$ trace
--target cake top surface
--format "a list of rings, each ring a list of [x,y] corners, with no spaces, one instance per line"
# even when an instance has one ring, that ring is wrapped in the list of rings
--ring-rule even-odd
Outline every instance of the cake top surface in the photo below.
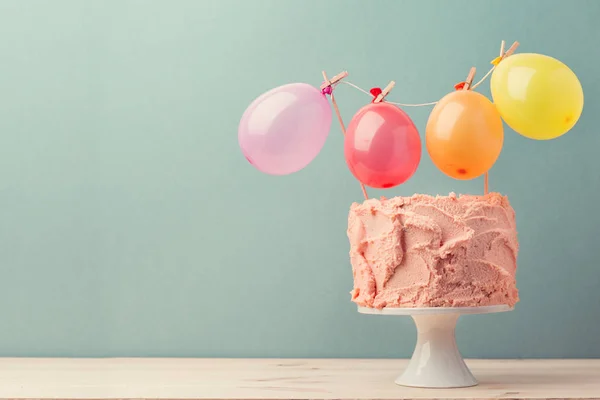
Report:
[[[379,199],[373,198],[366,200],[362,203],[354,203],[353,206],[367,206],[376,204],[396,206],[400,206],[414,202],[425,203],[432,203],[450,200],[450,201],[467,202],[486,202],[493,205],[509,205],[507,196],[502,195],[496,192],[492,192],[485,195],[474,195],[458,194],[451,192],[448,196],[436,195],[436,196],[425,194],[415,194],[411,196],[400,196],[389,198],[382,196]]]
[[[489,205],[490,206],[499,206],[514,214],[514,212],[507,197],[495,192],[484,195],[457,195],[452,192],[447,196],[420,194],[405,197],[401,196],[390,198],[382,197],[376,200],[375,198],[366,200],[362,203],[353,203],[351,206],[351,211],[361,213],[359,212],[378,210],[387,211],[393,211],[408,206],[418,204],[424,204],[440,206],[449,211],[454,208],[459,208],[463,211],[465,208]]]

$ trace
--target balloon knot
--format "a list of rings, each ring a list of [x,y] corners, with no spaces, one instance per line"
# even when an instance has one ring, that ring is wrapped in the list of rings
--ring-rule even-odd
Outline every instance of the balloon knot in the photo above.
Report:
[[[463,89],[466,84],[467,83],[463,81],[463,82],[458,83],[454,85],[455,90],[457,90],[458,91]]]
[[[321,90],[324,95],[331,95],[333,91],[333,89],[331,85],[327,86]],[[324,81],[323,83],[325,83]]]
[[[370,92],[373,97],[373,103],[377,97],[382,93],[382,89],[377,87],[370,89]]]

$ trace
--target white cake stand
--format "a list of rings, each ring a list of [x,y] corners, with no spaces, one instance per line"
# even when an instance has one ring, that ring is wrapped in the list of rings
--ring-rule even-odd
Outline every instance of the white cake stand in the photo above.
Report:
[[[407,368],[395,381],[396,384],[413,387],[432,388],[453,388],[474,386],[478,383],[466,365],[457,347],[455,336],[455,329],[458,318],[462,315],[471,314],[479,314],[503,312],[513,310],[507,305],[499,305],[495,306],[469,307],[391,308],[376,309],[365,307],[358,307],[358,312],[365,314],[404,316],[410,315],[416,323],[418,337],[414,352]]]

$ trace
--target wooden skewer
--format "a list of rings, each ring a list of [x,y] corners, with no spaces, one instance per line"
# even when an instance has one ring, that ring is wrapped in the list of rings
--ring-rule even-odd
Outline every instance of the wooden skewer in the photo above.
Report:
[[[506,58],[508,55],[512,54],[518,45],[518,42],[516,42],[511,46],[512,50],[510,54],[508,54],[508,52],[505,53],[505,47],[506,43],[503,39],[501,42],[500,53],[500,57],[502,57],[502,59]],[[484,195],[487,195],[489,192],[489,171],[484,174]]]
[[[505,52],[505,47],[506,43],[503,39],[501,42],[500,52],[499,56],[503,59],[513,54],[519,44],[518,42],[514,42],[512,46],[510,47],[508,51]],[[487,195],[489,192],[489,172],[484,173],[484,195]]]
[[[475,76],[476,71],[476,67],[472,67],[470,70],[462,90],[470,90],[473,81]],[[484,194],[488,194],[488,173],[486,172],[484,176]]]
[[[484,195],[487,195],[489,192],[489,172],[486,172],[484,175]]]
[[[327,76],[325,71],[321,71],[325,82],[322,86],[321,84],[321,90],[335,83],[348,76],[348,73],[345,71],[337,75],[330,81]],[[336,114],[339,123],[344,137],[346,134],[346,129],[338,106],[334,95],[332,91],[331,95],[332,104]],[[368,200],[368,195],[365,187],[363,183],[359,182],[365,200]]]
[[[324,79],[324,83],[320,86],[320,89],[324,89],[327,87],[337,83],[348,76],[348,72],[344,71],[336,75],[330,80],[328,79],[326,74],[325,71],[321,71]]]
[[[389,93],[393,88],[395,85],[395,81],[390,81],[390,83],[382,90],[381,94],[378,95],[373,102],[376,103],[378,103],[382,101]]]

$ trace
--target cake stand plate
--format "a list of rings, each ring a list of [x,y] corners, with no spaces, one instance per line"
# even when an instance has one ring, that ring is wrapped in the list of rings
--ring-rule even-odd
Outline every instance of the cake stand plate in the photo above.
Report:
[[[411,316],[416,324],[417,332],[417,343],[411,359],[405,371],[395,380],[396,384],[413,387],[432,388],[453,388],[474,386],[478,383],[466,365],[457,347],[455,335],[455,329],[458,318],[462,315],[504,312],[513,310],[507,305],[498,305],[496,306],[472,307],[439,307],[417,308],[390,308],[376,309],[365,307],[358,307],[358,312],[365,314],[403,316]]]

